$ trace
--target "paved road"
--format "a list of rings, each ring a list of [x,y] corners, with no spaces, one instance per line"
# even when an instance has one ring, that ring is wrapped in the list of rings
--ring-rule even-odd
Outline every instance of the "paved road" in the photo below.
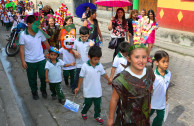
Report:
[[[13,78],[14,82],[19,94],[22,98],[26,107],[27,107],[31,117],[35,125],[40,126],[48,125],[53,126],[57,125],[60,126],[96,126],[97,124],[93,117],[94,112],[93,105],[90,109],[88,113],[88,120],[84,121],[81,119],[80,112],[76,113],[70,111],[66,109],[56,101],[53,101],[50,96],[46,101],[40,97],[40,100],[34,101],[31,96],[30,89],[27,80],[26,71],[22,69],[20,59],[18,55],[14,57],[9,57],[7,58],[11,65],[11,70],[12,70],[11,74]],[[172,78],[170,87],[169,92],[169,98],[168,102],[170,105],[170,110],[168,118],[164,125],[165,126],[193,126],[194,120],[194,100],[193,96],[194,82],[194,73],[193,75],[194,68],[193,63],[194,65],[194,58],[186,56],[181,55],[167,50],[170,56],[170,64],[169,69],[172,73]],[[102,78],[103,95],[102,98],[102,110],[101,115],[105,122],[106,122],[108,114],[108,110],[109,102],[111,96],[112,90],[111,86],[108,86],[104,78]],[[104,44],[102,48],[103,54],[101,61],[108,75],[110,75],[110,71],[112,64],[112,57],[113,51],[107,48],[108,40],[109,42],[109,37],[104,37]],[[74,95],[71,92],[70,87],[66,86],[62,81],[62,87],[67,99],[72,100],[74,99]],[[5,32],[5,28],[0,26],[0,34],[2,34],[0,40],[2,47],[5,47],[5,42],[6,36],[9,32]],[[75,102],[82,105],[83,101],[83,95],[81,90],[75,98]],[[152,51],[152,55],[156,51],[161,48],[154,48]],[[47,91],[49,95],[50,93],[49,88],[47,85]],[[1,99],[0,102],[1,105]],[[1,113],[1,107],[0,110]],[[1,121],[5,120],[0,120]]]

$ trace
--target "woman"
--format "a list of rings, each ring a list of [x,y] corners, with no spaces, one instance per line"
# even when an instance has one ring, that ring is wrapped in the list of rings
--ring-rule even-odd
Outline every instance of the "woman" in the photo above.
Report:
[[[128,28],[130,41],[130,45],[133,45],[134,44],[133,37],[133,27],[132,23],[133,21],[137,21],[138,19],[138,10],[134,9],[135,10],[132,10],[128,19],[127,20],[128,24]]]
[[[26,7],[25,15],[33,15],[34,12],[33,9],[31,9],[29,5]]]
[[[80,20],[84,21],[85,21],[85,20],[87,17],[87,15],[90,9],[89,7],[84,8],[87,10],[82,14],[82,19]]]
[[[99,42],[102,41],[103,41],[102,35],[100,30],[98,22],[96,18],[97,14],[96,15],[96,10],[92,9],[90,9],[87,16],[87,19],[84,21],[83,26],[87,26],[89,28],[90,32],[90,34],[89,39],[94,40],[95,44],[95,46],[99,46]],[[100,36],[100,40],[98,36],[98,34]]]
[[[113,56],[113,60],[114,58],[118,53],[119,51],[119,47],[118,49],[120,43],[124,41],[125,41],[125,34],[127,34],[128,41],[129,39],[128,25],[127,22],[125,18],[125,13],[123,9],[124,8],[118,8],[116,12],[116,16],[115,17],[111,17],[111,20],[108,27],[109,31],[113,30],[111,37],[112,38],[111,41],[114,41],[112,40],[117,39],[117,46],[115,47],[115,51]]]

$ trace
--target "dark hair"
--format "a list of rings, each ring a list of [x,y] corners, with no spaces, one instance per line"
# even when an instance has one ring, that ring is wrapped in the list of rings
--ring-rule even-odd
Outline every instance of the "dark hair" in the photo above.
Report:
[[[102,56],[102,52],[100,47],[98,46],[93,46],[91,47],[90,48],[88,54],[90,57],[91,58],[96,57],[100,58]]]
[[[149,14],[152,13],[153,17],[153,21],[156,22],[155,19],[155,14],[153,10],[149,10],[147,14],[147,15],[149,19],[149,23],[150,21]]]
[[[73,22],[73,17],[71,16],[67,16],[69,17],[66,17],[63,25],[64,27],[67,23],[66,22],[70,19],[72,19]]]
[[[33,15],[29,15],[27,18],[26,22],[31,24],[32,23],[35,21],[35,16]]]
[[[79,31],[79,35],[80,34],[84,35],[89,34],[89,30],[88,27],[84,26],[82,26]]]
[[[127,42],[121,42],[119,45],[119,51],[122,53],[128,52],[129,48],[130,48],[130,44]]]
[[[86,8],[85,6],[85,10],[87,10],[87,8],[91,9],[90,8],[88,5]]]
[[[116,12],[115,19],[118,19],[118,15],[117,14],[120,9],[123,13],[122,22],[122,27],[124,28],[125,27],[127,22],[125,18],[125,12],[123,8],[118,8]]]
[[[152,61],[152,69],[153,67],[153,62],[155,61],[159,62],[163,57],[169,57],[168,53],[163,50],[161,50],[157,51],[154,55],[154,59]]]
[[[90,9],[87,14],[87,18],[88,18],[95,13],[96,13],[96,10],[94,9]]]

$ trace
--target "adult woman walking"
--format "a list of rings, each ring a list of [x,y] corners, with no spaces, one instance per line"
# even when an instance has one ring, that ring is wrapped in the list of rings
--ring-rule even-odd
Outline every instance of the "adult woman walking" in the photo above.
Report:
[[[116,12],[116,16],[115,17],[111,17],[111,20],[108,27],[109,31],[113,30],[112,33],[111,37],[111,41],[114,41],[112,40],[117,39],[117,44],[115,48],[115,51],[113,55],[113,60],[114,58],[118,53],[119,51],[119,47],[118,49],[120,43],[124,41],[125,41],[125,35],[127,34],[128,41],[129,39],[128,25],[127,22],[125,18],[125,13],[123,9],[124,8],[118,8]]]
[[[133,27],[132,23],[133,21],[137,21],[138,19],[138,10],[134,9],[135,10],[132,10],[128,19],[127,18],[128,28],[130,41],[130,45],[133,45],[134,44],[133,37]]]
[[[83,26],[85,26],[89,28],[90,32],[90,34],[89,39],[94,40],[95,44],[95,46],[99,46],[99,42],[102,41],[103,41],[102,35],[99,27],[98,20],[96,19],[97,13],[96,15],[96,10],[92,9],[90,9],[87,15],[87,19],[84,21]],[[98,36],[98,34],[100,36],[100,40]]]

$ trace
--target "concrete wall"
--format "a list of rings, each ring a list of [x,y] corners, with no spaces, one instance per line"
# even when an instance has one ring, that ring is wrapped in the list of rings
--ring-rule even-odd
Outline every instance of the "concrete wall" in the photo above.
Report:
[[[194,0],[158,0],[157,17],[158,22],[159,20],[159,25],[166,28],[175,29],[185,31],[194,32],[194,21],[193,23],[194,17]]]

